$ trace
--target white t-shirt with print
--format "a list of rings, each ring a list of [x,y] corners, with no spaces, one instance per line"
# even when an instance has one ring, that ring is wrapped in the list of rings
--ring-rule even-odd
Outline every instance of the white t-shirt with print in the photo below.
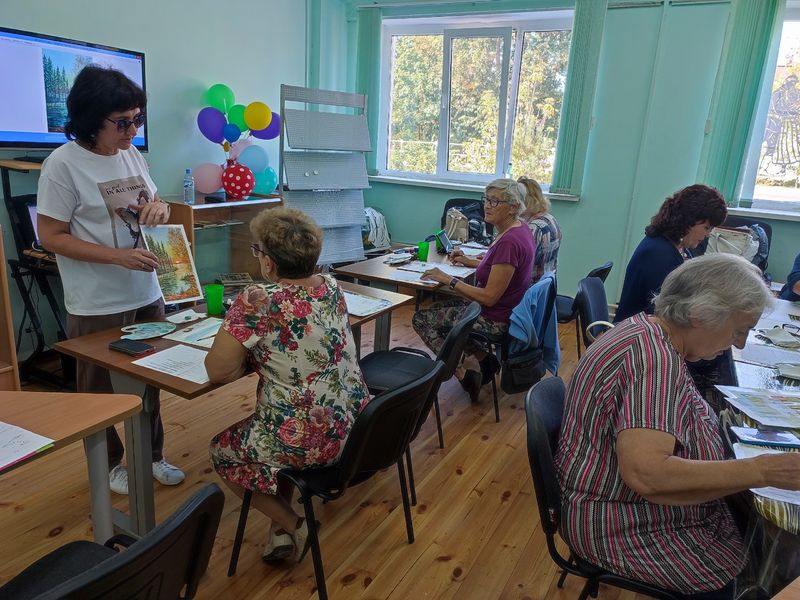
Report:
[[[38,188],[37,212],[70,225],[70,233],[81,240],[113,248],[143,247],[135,214],[127,209],[129,204],[143,204],[155,199],[156,187],[149,175],[146,162],[134,146],[109,157],[91,152],[71,141],[56,149],[43,163]],[[81,261],[57,255],[57,262],[63,284],[66,311],[75,315],[100,315],[113,314],[146,306],[161,297],[156,273],[131,270],[120,266]]]

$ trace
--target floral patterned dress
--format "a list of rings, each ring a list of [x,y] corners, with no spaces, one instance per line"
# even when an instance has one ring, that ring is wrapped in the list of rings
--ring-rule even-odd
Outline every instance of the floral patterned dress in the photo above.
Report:
[[[210,453],[214,468],[221,477],[244,488],[274,495],[277,491],[277,472],[283,468],[301,468],[327,465],[337,460],[356,417],[371,399],[357,361],[355,345],[349,325],[344,295],[332,275],[322,275],[323,282],[319,287],[310,288],[272,283],[249,286],[239,295],[227,313],[222,328],[249,349],[249,359],[259,378],[255,413],[215,436],[211,442]]]

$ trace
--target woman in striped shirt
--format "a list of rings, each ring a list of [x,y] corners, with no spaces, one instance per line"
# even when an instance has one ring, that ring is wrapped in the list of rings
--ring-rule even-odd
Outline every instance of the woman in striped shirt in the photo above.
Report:
[[[608,571],[676,591],[679,598],[733,599],[733,579],[745,565],[745,549],[724,497],[749,488],[769,486],[800,490],[800,453],[790,453],[727,461],[718,422],[712,410],[699,394],[686,368],[686,360],[711,359],[732,345],[742,348],[749,332],[771,300],[757,267],[738,257],[716,253],[685,262],[667,277],[655,301],[655,316],[641,313],[610,330],[592,344],[578,365],[569,386],[557,460],[563,496],[562,534],[576,555]]]

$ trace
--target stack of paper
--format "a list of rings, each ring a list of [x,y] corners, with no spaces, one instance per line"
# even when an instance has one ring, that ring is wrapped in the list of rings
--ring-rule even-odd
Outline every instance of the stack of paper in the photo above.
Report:
[[[373,314],[391,305],[390,300],[365,296],[348,291],[344,291],[345,298],[349,315],[363,317]]]
[[[5,469],[27,458],[52,446],[53,440],[13,425],[0,422],[0,471]]]
[[[222,324],[222,319],[213,317],[209,317],[195,324],[176,331],[163,337],[176,341],[203,347],[211,348],[215,337]]]
[[[749,417],[764,426],[791,429],[800,429],[800,392],[780,391],[717,385],[716,387],[726,396],[727,402],[743,412]]]
[[[183,345],[177,345],[137,360],[131,363],[200,384],[210,382],[203,362],[208,352]]]

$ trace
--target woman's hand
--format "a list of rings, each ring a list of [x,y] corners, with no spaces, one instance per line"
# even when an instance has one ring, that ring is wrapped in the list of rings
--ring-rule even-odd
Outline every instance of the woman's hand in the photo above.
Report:
[[[462,254],[457,256],[450,256],[450,260],[452,264],[456,265],[460,265],[473,268],[477,267],[480,261],[475,258],[466,256]]]
[[[161,201],[153,201],[143,205],[131,204],[127,208],[138,212],[138,219],[139,225],[147,227],[167,223],[170,213],[168,204]]]
[[[136,248],[132,249],[118,249],[115,264],[131,270],[140,271],[153,272],[158,266],[158,259],[156,255],[142,248]]]
[[[451,281],[452,277],[448,275],[438,268],[434,268],[424,272],[421,276],[421,279],[423,279],[435,281],[441,284],[447,284]]]
[[[766,486],[790,490],[800,490],[800,452],[786,452],[778,454],[767,454],[756,457],[754,461],[758,464],[763,475],[763,485]]]

